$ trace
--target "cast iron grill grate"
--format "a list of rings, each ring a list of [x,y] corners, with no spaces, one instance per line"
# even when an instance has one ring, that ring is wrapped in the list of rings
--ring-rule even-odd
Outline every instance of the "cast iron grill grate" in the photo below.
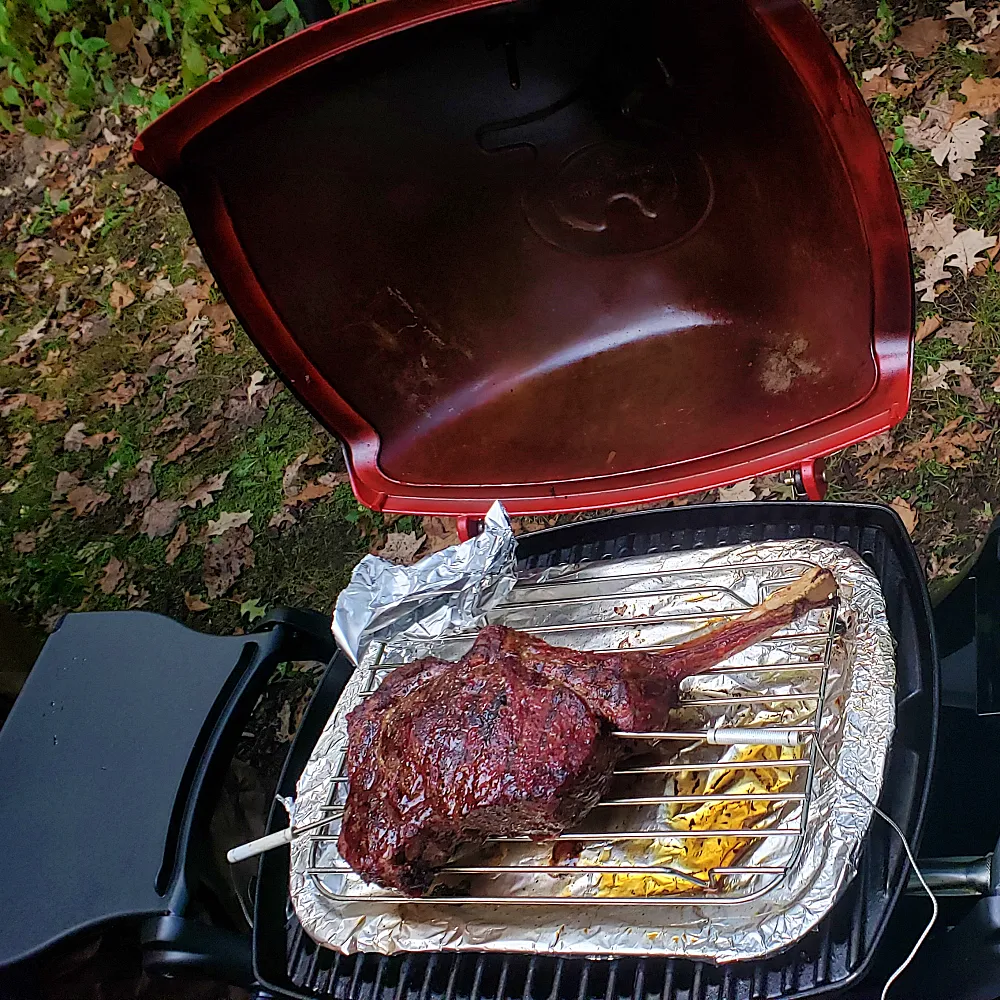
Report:
[[[857,980],[867,969],[906,877],[905,857],[897,840],[878,823],[870,830],[859,860],[858,873],[830,914],[795,946],[767,959],[720,966],[685,959],[625,958],[610,961],[454,953],[344,956],[318,946],[305,935],[288,902],[288,851],[267,854],[262,864],[254,935],[256,968],[262,981],[293,995],[358,1000],[640,1000],[772,1000],[833,992]],[[583,522],[521,538],[519,550],[526,570],[569,562],[805,536],[846,544],[862,555],[880,579],[897,648],[897,725],[880,804],[912,839],[919,833],[932,764],[937,712],[935,659],[929,607],[919,565],[897,519],[885,508],[840,504],[761,503],[672,509]],[[331,706],[318,699],[315,710],[323,716],[302,729],[310,744],[293,750],[279,791],[289,795]]]

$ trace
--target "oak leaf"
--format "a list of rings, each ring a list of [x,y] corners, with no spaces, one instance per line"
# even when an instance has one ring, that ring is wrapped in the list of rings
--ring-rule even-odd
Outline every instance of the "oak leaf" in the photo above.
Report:
[[[437,516],[424,516],[421,521],[421,527],[427,539],[424,550],[426,554],[430,554],[460,542],[456,519]]]
[[[223,512],[218,519],[209,521],[206,528],[207,537],[219,536],[230,530],[240,528],[247,525],[252,518],[252,511],[247,510],[243,512]]]
[[[915,339],[916,343],[921,343],[935,333],[942,325],[942,318],[936,314],[935,315],[924,318],[918,326],[915,332]]]
[[[86,485],[73,488],[66,494],[66,501],[73,510],[76,517],[86,516],[92,513],[101,505],[110,499],[110,494],[97,491]]]
[[[745,480],[732,485],[725,487],[719,489],[719,500],[725,502],[743,502],[756,500],[756,496],[752,488],[753,484],[752,480]]]
[[[311,501],[325,497],[331,494],[335,488],[333,485],[329,485],[318,482],[307,483],[284,501],[284,507],[295,507]]]
[[[192,595],[188,592],[185,592],[184,598],[187,609],[192,612],[199,612],[209,609],[210,605],[201,599]]]
[[[113,594],[124,579],[125,573],[124,563],[116,557],[112,556],[104,567],[99,585],[101,592],[107,595]]]
[[[940,252],[944,254],[946,267],[959,269],[964,276],[968,276],[969,272],[976,264],[985,259],[977,255],[983,251],[992,249],[997,243],[997,236],[986,237],[981,229],[966,229],[960,233]]]
[[[115,310],[116,316],[120,316],[123,309],[126,308],[135,301],[135,294],[128,285],[115,280],[112,284],[112,288],[109,298],[109,304]]]
[[[954,321],[949,323],[938,331],[937,336],[943,338],[950,340],[956,347],[963,348],[968,345],[972,333],[974,328],[974,323],[970,321]]]
[[[407,565],[412,563],[425,541],[425,536],[419,535],[415,532],[389,532],[386,537],[385,544],[378,550],[377,555],[387,560]]]
[[[187,544],[189,536],[188,530],[186,524],[182,522],[178,527],[173,537],[168,544],[165,553],[165,561],[167,565],[171,565],[175,562],[183,548]]]
[[[948,13],[945,20],[956,19],[960,19],[965,21],[974,32],[975,30],[975,9],[970,10],[966,7],[965,0],[955,0],[947,6]]]
[[[153,539],[166,536],[172,531],[176,523],[182,505],[181,501],[154,500],[144,511],[140,529],[148,538]]]
[[[966,115],[973,111],[985,118],[992,118],[1000,108],[1000,79],[987,78],[977,82],[974,77],[969,76],[962,83],[960,91],[966,98],[966,102],[962,109]]]
[[[186,507],[197,508],[200,504],[203,508],[215,501],[214,493],[222,490],[229,475],[229,469],[224,471],[197,484],[190,489],[182,505]]]
[[[929,17],[925,17],[913,22],[902,29],[894,41],[894,44],[921,59],[929,56],[942,44],[947,40],[948,35],[945,21]]]
[[[930,247],[936,251],[944,248],[956,237],[956,231],[954,213],[949,213],[941,215],[934,211],[925,210],[922,218],[918,223],[915,219],[911,224],[913,228],[911,235],[911,248],[918,253]]]
[[[203,563],[203,576],[209,598],[213,599],[220,596],[228,591],[245,568],[252,568],[254,564],[254,555],[251,545],[255,535],[249,525],[245,523],[238,526],[227,529],[219,537],[214,539],[206,546]]]

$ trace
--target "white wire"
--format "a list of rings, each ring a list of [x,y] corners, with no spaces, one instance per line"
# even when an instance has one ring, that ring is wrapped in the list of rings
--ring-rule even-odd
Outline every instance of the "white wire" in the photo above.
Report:
[[[910,864],[918,880],[931,901],[932,909],[930,919],[907,956],[887,980],[881,991],[880,1000],[886,1000],[891,987],[910,965],[933,928],[939,914],[938,900],[930,889],[919,868],[914,854],[906,837],[896,822],[876,805],[869,796],[841,774],[831,762],[816,739],[815,744],[816,751],[837,778],[852,791],[863,799],[874,811],[882,819],[893,829],[900,839]]]

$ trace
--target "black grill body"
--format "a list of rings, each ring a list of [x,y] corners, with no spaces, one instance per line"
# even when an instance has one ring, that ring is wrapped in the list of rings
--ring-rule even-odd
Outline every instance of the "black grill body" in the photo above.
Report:
[[[257,888],[253,962],[258,981],[273,992],[295,997],[352,1000],[748,1000],[854,995],[871,966],[884,931],[905,884],[908,866],[898,838],[876,817],[861,850],[857,875],[829,915],[795,946],[769,959],[718,966],[686,959],[638,958],[594,960],[460,953],[344,956],[316,945],[303,931],[288,901],[288,848],[264,854]],[[880,803],[916,845],[920,836],[934,758],[938,719],[938,670],[930,604],[915,551],[899,519],[886,507],[848,504],[760,503],[682,507],[583,521],[521,537],[518,552],[524,569],[666,551],[714,547],[774,539],[815,538],[846,544],[861,555],[880,579],[897,648],[897,721]],[[296,781],[341,690],[349,668],[339,655],[327,672],[302,723],[280,781],[279,794],[294,795]],[[284,826],[283,815],[274,811],[268,828]]]

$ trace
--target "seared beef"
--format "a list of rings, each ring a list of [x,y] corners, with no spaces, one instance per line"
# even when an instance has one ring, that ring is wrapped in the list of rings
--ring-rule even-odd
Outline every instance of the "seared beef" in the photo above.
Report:
[[[460,844],[481,843],[491,836],[551,837],[580,821],[605,792],[617,762],[630,752],[630,744],[613,732],[664,730],[681,679],[716,664],[767,636],[812,608],[832,603],[837,586],[829,570],[812,570],[747,614],[661,653],[625,652],[593,653],[552,646],[525,633],[493,625],[481,630],[469,652],[456,663],[429,658],[398,667],[348,718],[348,794],[339,840],[339,852],[364,879],[413,894],[423,894]]]

